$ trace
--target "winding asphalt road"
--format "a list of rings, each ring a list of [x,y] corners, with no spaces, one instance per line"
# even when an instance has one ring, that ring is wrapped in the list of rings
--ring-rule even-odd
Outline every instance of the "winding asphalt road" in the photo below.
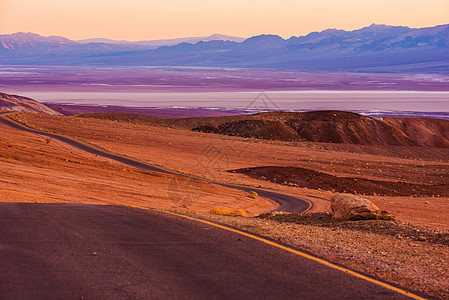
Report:
[[[63,142],[69,145],[90,153],[117,161],[124,164],[141,169],[187,177],[193,179],[207,182],[226,187],[246,191],[244,192],[256,191],[259,196],[270,199],[278,203],[280,206],[275,210],[299,213],[307,211],[311,208],[311,204],[309,201],[296,197],[265,189],[255,188],[241,185],[220,183],[189,175],[183,174],[178,172],[147,164],[134,159],[114,154],[94,147],[70,137],[36,130],[27,127],[8,118],[7,116],[8,112],[4,113],[0,113],[0,123],[12,128],[31,133],[47,136]]]
[[[254,299],[407,299],[408,297],[393,290],[273,246],[250,237],[195,221],[160,212],[129,207],[73,204],[46,204],[0,203],[0,299]]]

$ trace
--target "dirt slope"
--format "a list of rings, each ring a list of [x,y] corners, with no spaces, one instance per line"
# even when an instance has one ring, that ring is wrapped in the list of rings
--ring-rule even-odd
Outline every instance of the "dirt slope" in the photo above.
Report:
[[[440,182],[437,184],[419,184],[409,183],[401,181],[395,182],[383,180],[377,180],[353,177],[341,177],[310,169],[295,167],[267,166],[262,167],[256,167],[233,170],[230,172],[242,173],[257,179],[268,180],[276,183],[298,187],[317,189],[341,193],[350,193],[375,196],[379,195],[390,196],[423,196],[438,197],[440,196],[449,197],[449,184]]]
[[[32,99],[20,96],[14,95],[5,94],[0,92],[0,110],[7,111],[30,112],[40,113],[52,115],[61,115],[57,112],[48,107],[47,106]]]
[[[206,183],[190,180],[182,177],[146,171],[126,166],[110,160],[92,155],[66,145],[60,142],[33,134],[23,132],[0,125],[0,167],[2,171],[0,178],[0,202],[77,203],[117,205],[136,205],[167,209],[186,209],[206,212],[213,208],[225,206],[232,210],[242,210],[250,215],[276,208],[273,204],[260,198],[255,200],[247,197],[246,193]]]
[[[418,145],[423,146],[443,148],[449,148],[449,121],[437,119],[417,118],[397,118],[387,117],[383,119],[390,125],[391,125],[407,135],[411,139],[415,141]]]

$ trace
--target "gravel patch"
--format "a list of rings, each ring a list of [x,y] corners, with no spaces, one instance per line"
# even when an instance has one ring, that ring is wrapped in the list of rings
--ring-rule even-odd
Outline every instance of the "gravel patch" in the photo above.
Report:
[[[328,213],[316,213],[303,215],[295,214],[267,213],[253,218],[202,213],[192,213],[187,213],[192,216],[252,232],[312,253],[319,257],[344,265],[356,270],[369,274],[412,290],[443,299],[449,299],[449,277],[447,273],[449,266],[449,232],[437,230],[430,227],[418,226],[397,221],[382,221],[384,220],[334,222]]]

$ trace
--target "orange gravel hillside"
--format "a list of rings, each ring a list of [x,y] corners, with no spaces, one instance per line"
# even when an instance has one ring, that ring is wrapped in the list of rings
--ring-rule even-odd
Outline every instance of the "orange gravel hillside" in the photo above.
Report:
[[[145,171],[121,165],[113,161],[87,154],[79,150],[69,147],[62,143],[36,135],[26,133],[0,125],[0,166],[2,173],[0,180],[0,201],[7,202],[66,203],[79,203],[121,205],[135,205],[166,209],[186,209],[206,212],[214,208],[225,206],[231,209],[245,211],[251,215],[272,209],[277,206],[262,199],[252,199],[242,192],[205,183],[193,182],[182,177]]]
[[[383,146],[339,144],[331,143],[271,141],[196,132],[181,128],[162,125],[148,125],[97,119],[74,117],[48,116],[33,114],[18,114],[15,119],[31,127],[76,137],[114,152],[128,155],[153,164],[223,182],[238,183],[272,188],[305,197],[314,203],[313,211],[328,211],[330,206],[329,200],[335,192],[330,190],[326,191],[319,188],[296,186],[287,182],[270,181],[266,178],[255,178],[228,171],[242,168],[274,166],[304,168],[336,176],[355,179],[373,180],[377,182],[390,182],[389,186],[409,184],[414,185],[449,185],[449,149],[408,146]],[[408,190],[403,188],[400,195],[395,196],[390,193],[382,193],[382,189],[372,191],[366,197],[383,209],[389,211],[402,220],[440,227],[449,228],[447,216],[449,212],[448,202],[449,198],[444,195],[433,194],[429,196],[413,192],[412,187],[407,194],[403,194]]]

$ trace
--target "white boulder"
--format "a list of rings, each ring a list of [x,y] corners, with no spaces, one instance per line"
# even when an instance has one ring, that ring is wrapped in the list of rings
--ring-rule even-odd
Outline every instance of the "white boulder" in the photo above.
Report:
[[[370,201],[359,196],[348,194],[338,194],[331,198],[331,202],[332,218],[336,220],[374,220],[378,219],[389,220],[395,219],[386,212],[381,210],[374,204]]]

